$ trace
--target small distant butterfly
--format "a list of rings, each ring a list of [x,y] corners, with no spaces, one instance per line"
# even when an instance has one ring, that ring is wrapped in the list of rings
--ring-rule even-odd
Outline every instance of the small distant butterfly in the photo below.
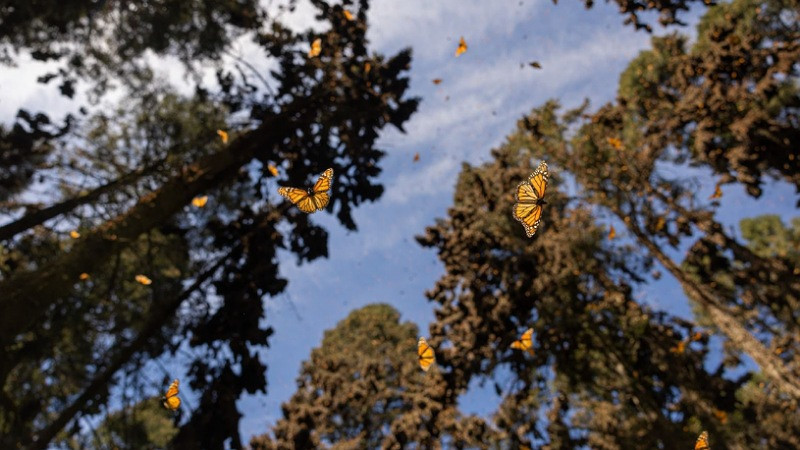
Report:
[[[181,401],[177,396],[179,392],[179,382],[176,378],[171,384],[168,389],[164,397],[162,397],[162,402],[165,408],[175,411],[180,407]]]
[[[714,193],[709,197],[710,200],[717,199],[721,198],[722,196],[721,186],[718,182],[715,187]]]
[[[423,370],[427,372],[432,364],[435,362],[435,357],[433,349],[428,344],[424,337],[420,337],[418,341],[418,359],[420,366]]]
[[[532,61],[528,63],[530,66],[536,69],[540,69],[542,68],[541,64],[537,61]]]
[[[710,450],[710,448],[708,440],[708,435],[707,431],[703,431],[699,436],[695,444],[694,450]]]
[[[80,238],[80,236],[81,236],[79,232],[75,230],[71,230],[69,234],[71,238],[76,239]]]
[[[675,346],[670,348],[669,351],[672,353],[679,354],[683,354],[685,351],[686,347],[688,343],[686,340],[682,340]]]
[[[413,162],[418,162],[420,160],[420,156],[418,152],[416,153],[415,154],[413,158]]]
[[[467,50],[467,45],[463,36],[461,38],[460,36],[459,44],[455,52],[455,56],[457,57],[466,52]]]
[[[84,281],[90,278],[89,274],[87,273],[82,273],[79,275],[79,279],[83,281]]]
[[[320,54],[321,50],[321,38],[316,38],[312,43],[310,48],[308,52],[308,57],[312,58],[317,56]]]
[[[441,78],[436,78],[432,80],[433,84],[437,85],[441,84],[442,80]]]
[[[352,21],[354,18],[353,14],[349,11],[345,9],[344,8],[343,13],[344,17],[349,21]]]
[[[135,280],[141,284],[144,285],[150,285],[153,281],[146,276],[141,274],[135,276]]]
[[[542,161],[536,170],[531,174],[527,180],[519,184],[516,191],[515,198],[517,202],[513,206],[513,217],[522,224],[528,237],[532,237],[538,229],[542,210],[541,207],[545,204],[544,197],[549,175],[546,162]]]
[[[613,240],[615,238],[616,234],[615,229],[612,224],[609,231],[608,238],[609,240]]]
[[[328,168],[318,179],[313,188],[306,190],[298,188],[288,187],[280,187],[277,192],[282,196],[287,198],[301,210],[306,213],[312,213],[324,209],[330,201],[330,194],[327,192],[332,188],[333,174],[333,168]]]
[[[192,205],[196,207],[200,208],[204,207],[207,203],[208,199],[208,196],[197,196],[199,197],[194,197],[192,200]]]
[[[617,150],[621,150],[623,148],[623,144],[621,140],[618,138],[613,137],[609,137],[608,136],[607,141],[613,148]]]
[[[656,224],[656,231],[660,231],[665,227],[666,223],[666,221],[664,217],[659,217]]]
[[[364,73],[367,74],[371,71],[371,64],[368,62],[367,61],[364,65]]]
[[[227,132],[223,130],[216,130],[217,133],[220,137],[223,143],[225,144],[229,141],[228,140],[229,137]]]
[[[525,351],[532,355],[534,354],[533,349],[532,334],[533,336],[533,329],[529,327],[522,335],[519,340],[513,341],[510,346],[512,349],[516,349]]]
[[[273,176],[277,177],[278,175],[278,171],[277,167],[272,164],[268,164],[267,168],[270,174]]]

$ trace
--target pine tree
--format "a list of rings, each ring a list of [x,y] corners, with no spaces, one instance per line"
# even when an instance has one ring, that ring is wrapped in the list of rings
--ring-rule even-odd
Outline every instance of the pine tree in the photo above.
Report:
[[[195,18],[196,10],[184,2],[144,6],[135,13],[116,11],[124,5],[109,1],[106,8],[70,9],[61,17],[43,6],[35,16],[14,19],[46,24],[48,32],[21,36],[10,44],[49,52],[68,40],[82,44],[64,47],[73,53],[42,55],[70,62],[85,55],[85,63],[62,73],[67,79],[87,76],[102,85],[103,77],[125,81],[131,93],[115,111],[101,112],[77,121],[62,141],[46,135],[42,142],[60,150],[40,155],[46,161],[29,174],[23,163],[13,158],[8,163],[29,176],[11,183],[2,211],[10,220],[2,229],[0,331],[0,444],[42,448],[81,433],[81,417],[101,415],[122,381],[158,358],[178,358],[190,373],[181,385],[196,392],[200,400],[170,445],[180,448],[240,447],[236,401],[244,392],[266,391],[265,367],[255,349],[266,346],[272,330],[261,324],[264,312],[263,298],[281,293],[287,282],[278,276],[278,248],[289,249],[302,263],[327,255],[327,231],[286,202],[274,204],[276,182],[300,186],[327,167],[334,167],[336,177],[330,210],[346,228],[356,229],[351,209],[381,196],[382,187],[374,182],[383,153],[374,147],[379,130],[390,124],[401,129],[418,102],[405,96],[410,51],[387,57],[368,51],[365,1],[352,10],[358,19],[345,20],[341,6],[314,0],[324,31],[294,31],[270,18],[253,3],[208,6],[209,18]],[[184,98],[159,85],[136,57],[147,49],[182,57],[188,66],[219,57],[237,33],[258,28],[255,37],[266,58],[278,63],[270,81],[241,62],[218,70],[219,92],[200,85],[194,96]],[[134,34],[114,36],[109,48],[132,65],[121,66],[86,47],[86,16],[104,24],[112,18],[152,30],[174,25],[167,33],[143,34],[144,42],[130,42]],[[51,202],[45,206],[23,204],[20,199],[31,180],[55,174]],[[318,36],[326,42],[319,57],[306,57],[307,42]],[[204,208],[189,207],[191,199],[202,194],[212,198]],[[153,281],[148,287],[134,280],[143,272]],[[215,130],[227,129],[231,141],[222,143]],[[280,168],[277,178],[268,168],[274,164]]]

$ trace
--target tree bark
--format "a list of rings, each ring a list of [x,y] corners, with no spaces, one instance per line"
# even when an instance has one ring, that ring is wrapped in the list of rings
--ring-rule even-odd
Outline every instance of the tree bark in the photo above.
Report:
[[[765,376],[773,382],[778,389],[796,399],[800,399],[800,379],[778,358],[771,352],[756,338],[722,305],[703,287],[692,281],[686,273],[673,261],[667,256],[631,221],[628,225],[629,230],[636,236],[638,242],[645,246],[650,252],[679,282],[689,297],[707,310],[714,323],[738,348],[753,359],[760,367]]]
[[[195,163],[184,167],[180,173],[168,181],[159,189],[144,197],[126,213],[99,226],[80,239],[70,251],[57,256],[37,269],[17,273],[0,284],[0,348],[6,347],[14,342],[16,336],[25,331],[53,304],[76,283],[81,272],[89,273],[105,263],[111,255],[135,241],[139,235],[161,224],[188,204],[193,197],[233,179],[241,167],[248,162],[260,151],[274,148],[295,131],[296,127],[290,124],[303,120],[314,106],[309,99],[303,98],[293,102],[279,112],[265,118],[258,128],[245,134],[217,153],[205,156]]]
[[[52,439],[80,412],[88,407],[95,398],[107,387],[118,370],[155,335],[163,325],[175,312],[179,308],[183,301],[187,299],[224,264],[233,252],[231,251],[195,279],[194,283],[173,299],[156,306],[157,309],[149,314],[148,319],[135,339],[121,349],[108,359],[108,363],[92,380],[82,393],[51,422],[43,429],[29,442],[23,442],[24,445],[29,445],[33,449],[43,449],[47,448]]]
[[[87,194],[66,200],[62,202],[28,214],[13,222],[0,226],[0,242],[7,240],[21,232],[43,223],[48,220],[68,212],[79,206],[86,204],[95,200],[105,193],[112,192],[120,187],[132,182],[154,170],[160,163],[139,169],[124,175],[106,184],[95,189]]]

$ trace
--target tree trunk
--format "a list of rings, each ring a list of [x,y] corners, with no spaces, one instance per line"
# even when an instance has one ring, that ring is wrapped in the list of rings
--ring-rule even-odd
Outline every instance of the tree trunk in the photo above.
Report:
[[[134,171],[124,175],[117,179],[95,189],[87,194],[66,200],[62,202],[28,214],[13,222],[0,226],[0,242],[10,239],[15,235],[21,232],[43,223],[48,220],[68,212],[79,206],[89,203],[98,198],[105,193],[112,192],[120,187],[132,182],[145,175],[151,172],[162,163],[158,163]]]
[[[180,174],[167,181],[161,188],[143,198],[126,213],[99,226],[78,241],[69,253],[63,253],[35,270],[16,273],[0,284],[0,349],[12,344],[16,336],[28,329],[30,325],[40,318],[42,313],[73,287],[82,272],[89,273],[104,264],[113,253],[128,246],[137,239],[139,235],[157,226],[182,209],[193,197],[233,179],[240,168],[254,157],[258,152],[273,149],[297,128],[291,124],[303,120],[313,107],[312,102],[304,98],[294,102],[277,113],[266,118],[258,128],[237,139],[221,151],[204,157],[197,162],[183,168]]]
[[[153,337],[180,306],[183,301],[187,299],[224,264],[233,252],[231,251],[195,279],[194,283],[173,299],[156,306],[156,310],[150,313],[146,322],[135,339],[108,358],[108,363],[92,380],[79,396],[29,442],[23,442],[24,445],[29,445],[33,449],[43,449],[47,448],[51,440],[80,412],[90,406],[92,402],[103,390],[107,388],[112,378],[121,367]]]
[[[635,235],[639,243],[645,246],[650,252],[679,282],[689,297],[691,299],[706,309],[714,323],[740,350],[752,358],[760,367],[765,376],[773,382],[778,389],[790,395],[794,398],[800,399],[800,379],[791,372],[782,361],[771,352],[756,338],[721,304],[704,287],[697,284],[667,256],[631,221],[628,225],[629,230]]]

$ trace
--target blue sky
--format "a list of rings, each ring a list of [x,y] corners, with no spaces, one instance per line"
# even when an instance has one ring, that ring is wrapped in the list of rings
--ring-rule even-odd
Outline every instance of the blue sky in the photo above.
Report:
[[[243,397],[238,404],[244,415],[239,427],[244,440],[263,432],[280,417],[280,405],[292,395],[302,360],[320,343],[324,330],[332,328],[352,310],[373,302],[390,303],[402,313],[402,319],[416,322],[424,336],[434,311],[423,295],[444,272],[433,251],[422,249],[413,238],[445,214],[452,201],[455,180],[463,161],[476,164],[489,160],[490,149],[501,144],[519,117],[550,98],[558,98],[565,106],[575,106],[588,97],[594,108],[614,98],[619,74],[636,54],[649,46],[650,36],[625,25],[615,5],[599,2],[589,11],[579,1],[564,1],[556,6],[548,0],[493,2],[478,0],[375,0],[369,13],[369,35],[374,50],[387,55],[412,46],[411,95],[422,97],[420,108],[407,125],[406,135],[390,129],[383,133],[379,146],[387,151],[380,180],[386,191],[378,202],[360,206],[353,214],[359,229],[349,233],[328,213],[316,213],[312,219],[330,230],[329,258],[298,267],[292,255],[282,255],[281,274],[290,281],[285,293],[275,298],[266,298],[268,324],[276,330],[263,357],[268,365],[268,394]],[[35,78],[51,66],[27,61],[17,69],[0,72],[3,97],[0,101],[0,120],[9,123],[19,107],[48,111],[55,116],[74,108],[74,103],[61,98],[53,89],[36,85]],[[761,202],[748,198],[740,186],[725,187],[718,218],[725,224],[736,224],[741,217],[777,212],[787,219],[796,213],[792,189],[780,183],[770,183]],[[679,286],[668,275],[642,294],[643,303],[689,318],[691,313]],[[161,75],[188,92],[192,91],[175,61],[157,60]],[[478,389],[464,398],[462,405],[466,411],[485,412],[494,394]],[[242,40],[234,50],[260,69],[271,68],[251,44]],[[313,16],[307,4],[302,1],[296,13],[286,18],[293,27],[302,28],[312,25]],[[457,59],[453,55],[460,35],[465,37],[469,50]],[[715,181],[705,178],[701,190],[711,192]],[[537,71],[526,64],[536,59],[543,67]],[[700,11],[690,14],[690,23],[695,24]],[[617,223],[616,230],[624,240],[623,226]],[[444,80],[437,86],[431,82],[435,77]],[[693,36],[692,26],[681,31]],[[418,151],[420,162],[411,162]],[[185,394],[191,405],[191,393]]]

